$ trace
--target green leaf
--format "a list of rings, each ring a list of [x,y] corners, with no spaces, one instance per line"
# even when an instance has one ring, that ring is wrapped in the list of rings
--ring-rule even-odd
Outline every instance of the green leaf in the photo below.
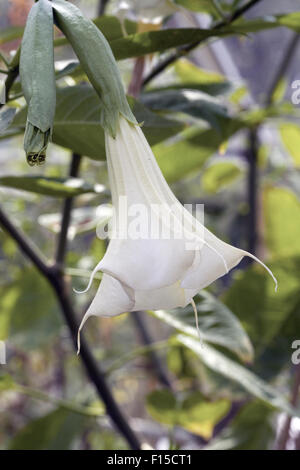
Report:
[[[12,377],[8,374],[1,374],[0,377],[0,392],[1,392],[14,389],[15,387],[15,383]]]
[[[198,90],[182,89],[180,90],[169,90],[150,92],[142,96],[142,100],[145,105],[154,110],[164,110],[185,113],[208,122],[216,129],[222,133],[221,129],[224,119],[229,118],[228,113],[226,108],[215,98]]]
[[[230,408],[230,402],[224,399],[213,402],[209,402],[205,400],[200,392],[195,392],[191,394],[183,400],[177,399],[170,390],[162,389],[150,393],[147,397],[146,408],[148,412],[153,418],[162,423],[171,426],[180,426],[189,431],[201,436],[206,439],[211,439],[215,425],[226,415]]]
[[[180,425],[189,431],[198,435],[199,435],[208,440],[212,437],[215,425],[229,412],[231,404],[229,400],[223,399],[211,402],[204,401],[201,392],[194,392],[183,401],[180,416]]]
[[[0,111],[0,135],[9,127],[15,115],[16,111],[16,109],[14,108],[7,108]]]
[[[164,389],[151,392],[147,397],[146,407],[149,414],[159,421],[169,425],[175,426],[178,422],[176,414],[176,398],[170,390]]]
[[[244,367],[210,346],[206,343],[203,347],[200,342],[189,336],[181,334],[177,336],[178,341],[194,352],[208,368],[237,383],[249,393],[266,402],[275,408],[280,409],[291,415],[300,416],[300,412],[297,412],[276,390],[252,372]]]
[[[280,125],[280,135],[285,147],[293,159],[296,167],[300,167],[300,126],[293,123],[285,123]]]
[[[5,284],[0,286],[0,308],[1,312],[0,321],[0,338],[5,339],[9,337],[11,342],[19,347],[29,349],[35,349],[45,344],[57,334],[61,326],[61,322],[58,307],[52,291],[47,282],[38,274],[34,268],[24,268],[14,275],[14,280]]]
[[[212,0],[174,0],[175,3],[185,8],[194,12],[203,12],[211,14],[215,14],[216,13],[216,9],[214,8]]]
[[[279,286],[278,291],[274,293],[274,287],[272,279],[264,273],[261,267],[254,265],[245,272],[240,272],[235,281],[224,297],[224,303],[237,315],[253,342],[257,360],[255,366],[259,373],[266,377],[270,377],[279,372],[281,368],[289,362],[292,354],[291,344],[295,337],[295,332],[300,329],[300,319],[297,313],[300,304],[299,281],[300,258],[294,256],[290,258],[279,258],[268,265],[277,277]]]
[[[217,152],[223,143],[240,128],[242,128],[243,124],[234,120],[229,120],[226,126],[222,128],[223,134],[213,129],[200,129],[197,127],[193,127],[181,133],[180,137],[174,142],[168,142],[160,144],[154,147],[153,150],[162,171],[169,183],[172,183],[183,178],[188,175],[200,169],[210,156]]]
[[[124,36],[121,25],[120,21],[115,16],[103,15],[92,20],[95,24],[101,31],[108,41],[118,39]],[[5,29],[0,32],[0,45],[15,39],[21,38],[24,31],[24,27],[12,27]],[[132,34],[136,33],[137,27],[136,23],[131,20],[125,19],[124,24],[125,24],[125,28],[128,34]],[[63,37],[59,37],[54,40],[55,46],[62,46],[68,44],[67,39]]]
[[[67,38],[79,60],[82,67],[98,96],[98,101],[102,102],[99,112],[99,117],[102,127],[114,138],[117,132],[119,117],[120,114],[133,124],[137,124],[136,120],[127,101],[120,73],[111,49],[107,41],[104,36],[94,23],[83,15],[77,7],[71,3],[63,0],[52,0],[51,5],[52,5],[54,18],[57,25]]]
[[[53,142],[64,147],[69,148],[75,152],[99,160],[105,160],[105,151],[104,134],[100,124],[100,109],[101,105],[93,88],[87,85],[79,85],[57,90],[57,105],[54,121]],[[143,131],[150,144],[153,145],[178,133],[184,126],[180,123],[160,116],[152,112],[136,100],[130,99],[130,103],[138,122],[143,122]],[[20,110],[12,124],[13,128],[17,128],[24,125],[25,110]]]
[[[295,235],[300,229],[300,201],[291,190],[284,188],[269,186],[264,189],[263,196],[263,203],[265,218],[265,236],[269,252],[275,258],[300,254],[300,245]]]
[[[111,41],[110,44],[116,60],[121,60],[132,57],[137,57],[158,52],[162,52],[168,49],[196,42],[207,39],[210,37],[221,37],[232,34],[230,28],[214,30],[195,28],[179,28],[177,29],[168,29],[157,31],[152,31],[129,35],[124,38]]]
[[[223,75],[213,72],[202,69],[195,65],[191,62],[185,59],[178,60],[175,65],[175,70],[181,82],[184,83],[203,85],[214,84],[221,84],[228,83],[226,79]]]
[[[59,408],[40,418],[31,421],[15,435],[9,446],[9,450],[63,450],[70,449],[73,441],[77,435],[81,433],[85,424],[86,420],[84,416]]]
[[[228,428],[223,431],[217,438],[212,440],[205,448],[205,450],[264,450],[268,449],[269,443],[274,441],[274,430],[271,421],[272,409],[260,401],[254,401],[243,406]]]
[[[203,340],[220,345],[236,353],[239,357],[245,361],[251,361],[253,357],[253,349],[250,341],[239,321],[225,305],[206,291],[202,291],[196,304],[199,322],[199,326]],[[195,319],[193,310],[189,305],[188,307],[170,312],[159,310],[151,313],[152,315],[183,333],[193,336],[194,338],[198,338],[198,333],[195,324]]]
[[[87,193],[93,193],[100,194],[105,192],[105,188],[102,184],[92,185],[87,183],[79,178],[55,178],[45,177],[41,175],[28,175],[26,176],[4,176],[0,177],[0,186],[4,186],[54,197],[72,197]]]
[[[119,39],[124,37],[124,35],[121,24],[118,18],[114,16],[104,15],[100,17],[96,18],[91,21],[95,24],[102,33],[107,40],[108,41]],[[127,34],[135,34],[137,29],[137,24],[131,20],[125,19],[124,24]],[[64,37],[56,38],[53,45],[57,46],[62,46],[68,44],[68,40]]]
[[[283,26],[293,30],[293,31],[300,32],[300,12],[294,12],[286,14],[261,17],[256,18],[248,20],[241,19],[241,20],[235,22],[231,29],[241,33],[251,33]]]
[[[23,33],[24,29],[23,27],[9,27],[0,31],[0,45],[5,43],[16,39],[21,37]]]
[[[223,158],[218,157],[218,159],[214,161],[203,171],[201,180],[204,191],[210,194],[214,194],[221,190],[225,188],[229,185],[234,182],[241,176],[243,172],[243,168],[241,164],[237,159]]]
[[[53,38],[53,20],[52,5],[46,0],[41,0],[32,6],[28,16],[24,33],[22,40],[19,66],[22,89],[28,106],[27,113],[27,119],[24,140],[24,147],[28,163],[32,166],[43,163],[45,159],[47,146],[51,138],[56,98],[54,61]]]

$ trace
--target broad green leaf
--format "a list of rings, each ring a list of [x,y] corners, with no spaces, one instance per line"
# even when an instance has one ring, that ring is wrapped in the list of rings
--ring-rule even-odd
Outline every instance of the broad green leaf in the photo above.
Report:
[[[162,390],[158,390],[151,393],[147,396],[147,400],[146,407],[148,412],[157,420],[164,423],[169,425],[174,426],[179,423],[177,422],[176,409],[176,397],[170,390],[164,389]]]
[[[213,194],[223,189],[232,183],[238,178],[242,175],[243,171],[242,165],[237,160],[226,158],[218,157],[218,159],[214,160],[202,173],[201,181],[203,188],[207,193]]]
[[[152,417],[162,423],[171,426],[181,426],[189,431],[201,436],[206,439],[211,439],[215,425],[226,415],[230,408],[230,402],[224,399],[212,402],[206,401],[200,392],[195,392],[191,394],[183,400],[177,399],[170,390],[162,389],[150,393],[147,397],[147,402],[146,406],[147,410]]]
[[[5,109],[0,111],[0,135],[9,127],[15,115],[16,111],[16,109],[14,108],[7,108]]]
[[[223,143],[232,135],[243,126],[242,123],[233,120],[229,120],[223,129],[224,135],[213,129],[200,129],[197,127],[193,127],[183,132],[175,141],[162,143],[154,146],[153,151],[158,161],[160,167],[167,180],[171,183],[181,179],[189,174],[201,169],[203,165],[209,157],[218,151]]]
[[[222,75],[218,73],[209,71],[202,69],[195,65],[191,62],[185,59],[180,59],[182,60],[177,61],[175,65],[175,71],[179,78],[182,83],[199,84],[207,84],[227,83],[226,78]]]
[[[14,280],[0,286],[0,338],[5,339],[9,337],[11,342],[19,347],[29,349],[34,349],[44,345],[57,334],[61,326],[59,310],[51,289],[46,281],[38,274],[34,268],[24,268],[14,274]]]
[[[64,147],[69,148],[75,152],[95,159],[105,160],[105,153],[104,134],[100,122],[100,102],[92,87],[85,85],[80,85],[72,87],[57,89],[57,105],[54,121],[53,142]],[[176,134],[183,128],[182,124],[176,121],[167,119],[152,112],[140,103],[130,98],[131,105],[138,122],[143,123],[143,130],[150,144],[153,145]],[[26,110],[22,110],[16,115],[11,128],[16,128],[24,126]]]
[[[179,90],[169,90],[149,92],[142,96],[142,100],[145,105],[154,110],[164,110],[184,113],[208,122],[215,129],[222,133],[222,129],[223,121],[226,125],[226,118],[229,118],[226,107],[222,105],[220,101],[213,97],[198,90],[183,89]]]
[[[81,433],[84,427],[86,421],[86,417],[59,408],[44,416],[31,421],[15,435],[9,446],[9,450],[63,450],[70,449],[75,437]]]
[[[300,246],[295,234],[300,232],[300,202],[296,195],[291,190],[284,188],[269,186],[264,189],[263,196],[263,202],[265,222],[265,237],[269,252],[275,258],[300,254]]]
[[[300,167],[300,126],[293,123],[285,123],[280,125],[280,132],[281,138],[287,150],[293,159],[296,167]]]
[[[209,402],[203,400],[200,392],[194,392],[183,401],[180,416],[180,422],[181,426],[193,433],[200,435],[205,439],[209,440],[212,437],[215,425],[229,412],[231,405],[229,401],[225,399]]]
[[[253,342],[256,355],[255,367],[263,377],[270,377],[279,372],[282,367],[291,360],[292,351],[291,347],[296,331],[300,331],[300,320],[298,312],[300,304],[299,281],[300,259],[294,256],[290,258],[279,258],[268,264],[278,279],[279,289],[275,293],[272,279],[264,273],[262,269],[256,265],[244,272],[240,272],[229,290],[225,295],[223,300],[233,313],[237,315]]]
[[[177,61],[174,68],[177,76],[181,83],[179,84],[170,85],[169,88],[175,89],[179,89],[183,88],[188,89],[197,89],[203,92],[214,96],[215,95],[224,94],[231,89],[231,84],[226,80],[224,76],[217,73],[211,72],[200,68],[189,61],[185,59],[180,59],[182,60]]]
[[[220,345],[236,353],[242,360],[251,362],[253,356],[253,351],[251,343],[247,335],[243,329],[239,321],[224,304],[206,291],[202,291],[196,303],[198,314],[199,326],[203,340]],[[156,311],[151,314],[157,318],[173,327],[177,330],[198,339],[198,333],[195,324],[195,316],[192,308],[189,306],[186,308],[169,312],[161,310]]]
[[[300,412],[297,412],[280,393],[252,372],[207,344],[203,345],[198,341],[191,337],[186,335],[181,334],[177,336],[178,341],[194,352],[208,368],[237,383],[249,393],[266,402],[275,408],[280,409],[291,415],[300,416]]]
[[[102,184],[92,185],[79,178],[55,178],[45,177],[41,175],[29,175],[27,176],[4,176],[0,177],[0,186],[4,186],[54,197],[71,197],[81,195],[79,194],[92,193],[101,194],[105,192],[105,188]]]

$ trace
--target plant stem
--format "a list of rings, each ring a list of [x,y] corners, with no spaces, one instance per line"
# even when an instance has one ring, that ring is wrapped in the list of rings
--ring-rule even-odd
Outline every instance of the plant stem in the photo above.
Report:
[[[176,52],[172,54],[167,58],[154,67],[147,77],[143,81],[143,87],[147,84],[162,72],[170,65],[176,61],[190,52],[203,42],[206,40],[204,39],[199,41],[198,41],[177,49]],[[251,0],[243,6],[237,9],[232,15],[216,24],[213,29],[217,31],[223,27],[228,25],[232,23],[243,15],[243,14],[262,0]]]
[[[99,0],[98,7],[98,15],[101,16],[105,14],[106,7],[109,1],[110,0]]]
[[[286,417],[276,445],[276,450],[286,450],[286,447],[289,436],[289,433],[292,417],[288,415]],[[294,381],[291,394],[291,398],[290,402],[292,406],[296,408],[298,403],[300,388],[300,364],[295,367],[295,374]]]
[[[99,395],[102,399],[106,407],[107,412],[114,425],[125,438],[132,449],[136,450],[140,449],[140,442],[130,427],[126,419],[119,408],[108,386],[104,375],[97,364],[84,338],[84,335],[81,335],[81,349],[80,356],[90,380],[94,385]],[[66,284],[58,272],[53,278],[51,283],[56,293],[58,299],[66,322],[71,333],[74,348],[77,349],[77,339],[78,324],[75,319],[75,315],[73,309],[67,290]]]
[[[65,199],[63,208],[61,225],[61,229],[59,234],[58,241],[56,256],[56,262],[59,267],[62,268],[64,263],[66,252],[68,236],[68,231],[71,219],[71,213],[74,200],[73,197],[69,197]],[[72,177],[77,177],[79,170],[81,159],[81,155],[73,153],[70,167],[69,176]]]

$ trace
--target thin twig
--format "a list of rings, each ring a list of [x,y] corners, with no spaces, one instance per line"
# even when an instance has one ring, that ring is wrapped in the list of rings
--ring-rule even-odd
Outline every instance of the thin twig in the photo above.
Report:
[[[180,58],[186,55],[194,49],[199,45],[207,39],[202,39],[202,40],[195,42],[183,47],[178,48],[175,52],[155,66],[149,74],[143,81],[143,87],[146,85],[162,72],[170,65],[176,61]],[[262,0],[251,0],[243,6],[237,9],[232,15],[216,24],[213,29],[217,31],[222,28],[232,23],[243,15],[243,14]]]
[[[0,224],[5,230],[16,242],[22,251],[32,262],[44,276],[48,277],[49,273],[50,267],[44,259],[42,255],[33,244],[30,239],[27,238],[23,232],[13,225],[5,213],[0,206]]]

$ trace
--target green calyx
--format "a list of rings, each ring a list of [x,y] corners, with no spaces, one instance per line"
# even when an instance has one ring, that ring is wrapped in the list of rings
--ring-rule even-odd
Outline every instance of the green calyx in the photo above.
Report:
[[[46,149],[51,137],[52,132],[56,101],[56,89],[54,63],[53,38],[53,12],[51,4],[48,0],[40,0],[33,5],[29,13],[21,45],[20,64],[20,75],[22,87],[28,107],[26,127],[24,141],[24,149],[26,153],[27,160],[30,165],[40,164],[44,162],[46,157]]]
[[[83,16],[79,9],[69,2],[62,0],[54,0],[51,2],[54,12],[55,22],[68,39],[84,70],[100,99],[102,104],[101,109],[100,123],[105,130],[109,132],[111,136],[115,137],[117,129],[120,112],[130,123],[138,124],[128,104],[118,68],[114,57],[110,47],[106,39],[93,22]]]
[[[24,148],[26,153],[26,157],[27,161],[30,166],[41,165],[45,162],[46,156],[46,150],[49,142],[51,138],[51,130],[49,129],[45,132],[43,132],[38,128],[27,121],[26,126],[24,140]]]

